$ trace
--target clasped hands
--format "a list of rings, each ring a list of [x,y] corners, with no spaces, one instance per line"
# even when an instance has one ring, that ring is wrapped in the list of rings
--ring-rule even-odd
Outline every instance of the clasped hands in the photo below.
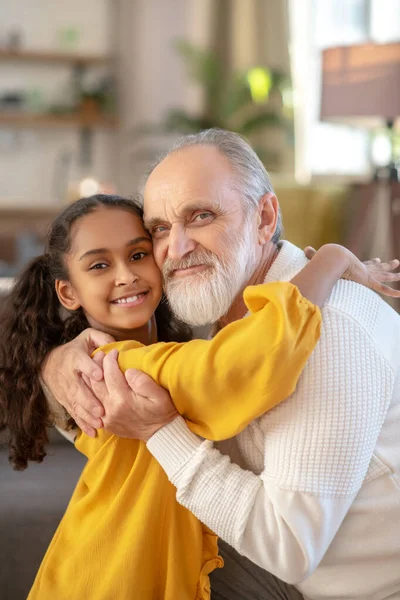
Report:
[[[117,350],[113,350],[106,355],[99,350],[92,359],[90,355],[96,348],[114,341],[112,337],[102,332],[88,328],[73,340],[51,352],[42,369],[42,379],[50,391],[56,390],[56,399],[69,413],[83,432],[92,437],[96,436],[96,430],[104,427],[108,431],[124,438],[140,439],[146,441],[161,428],[173,420],[178,414],[168,392],[147,375],[134,369],[127,370],[124,376],[119,367]]]
[[[47,387],[51,390],[56,390],[56,399],[74,419],[80,429],[90,436],[96,436],[96,429],[103,428],[121,437],[138,439],[146,441],[160,429],[179,416],[168,392],[159,386],[148,375],[133,369],[126,370],[125,376],[120,370],[118,364],[118,353],[115,349],[106,355],[100,351],[96,353],[93,360],[90,356],[96,348],[114,341],[110,335],[88,328],[72,341],[52,351],[44,364],[41,375]],[[400,274],[391,272],[400,264],[397,260],[383,263],[378,259],[361,263],[355,259],[356,276],[350,278],[387,295],[398,296],[399,292],[386,287],[385,283],[399,280]],[[306,250],[306,256],[311,260],[316,251],[309,246]]]
[[[169,394],[166,390],[155,383],[153,379],[144,373],[135,369],[128,369],[124,375],[118,366],[118,350],[113,350],[106,355],[101,351],[97,352],[93,358],[95,362],[103,371],[103,376],[101,380],[91,379],[82,373],[82,378],[88,387],[104,407],[104,413],[100,418],[105,429],[123,438],[132,438],[146,441],[161,428],[173,420],[178,414]]]

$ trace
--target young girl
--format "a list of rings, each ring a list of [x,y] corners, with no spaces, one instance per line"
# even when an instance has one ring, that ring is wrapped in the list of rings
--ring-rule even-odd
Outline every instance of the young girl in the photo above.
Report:
[[[25,468],[28,460],[41,461],[45,455],[46,429],[55,420],[48,407],[38,378],[45,355],[54,347],[71,339],[89,325],[112,334],[118,340],[137,340],[118,346],[121,369],[140,368],[169,390],[178,411],[186,417],[193,432],[216,441],[238,434],[247,424],[290,395],[319,336],[320,312],[299,293],[299,289],[315,303],[323,304],[336,280],[345,273],[367,284],[369,274],[350,253],[337,247],[322,249],[292,283],[275,283],[246,289],[245,298],[252,315],[225,328],[212,341],[196,340],[177,344],[190,336],[184,326],[175,322],[162,295],[160,274],[152,257],[151,238],[143,226],[141,210],[133,203],[123,198],[100,195],[81,200],[67,208],[55,221],[49,233],[47,254],[34,260],[14,285],[3,320],[0,347],[0,427],[7,427],[10,435],[10,457],[16,468]],[[122,439],[101,430],[94,440],[80,433],[75,446],[89,458],[64,516],[46,554],[30,594],[29,599],[119,600],[186,599],[209,598],[208,572],[220,565],[215,536],[175,500],[175,490],[142,441]],[[64,317],[59,313],[61,306],[68,311]],[[158,339],[168,343],[148,345]]]

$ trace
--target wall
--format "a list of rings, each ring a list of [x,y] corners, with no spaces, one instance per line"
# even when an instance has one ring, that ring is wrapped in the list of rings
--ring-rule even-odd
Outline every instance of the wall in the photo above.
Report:
[[[118,0],[119,12],[117,22],[120,68],[119,84],[121,95],[122,126],[118,146],[118,179],[122,193],[131,193],[136,190],[147,167],[161,151],[167,148],[176,136],[142,135],[140,129],[144,124],[160,122],[169,108],[183,108],[194,113],[201,110],[202,91],[190,82],[183,63],[172,47],[175,38],[183,38],[201,47],[213,48],[217,16],[216,5],[219,0]],[[231,0],[226,3],[227,10],[218,25],[229,30],[232,46],[230,50],[232,62],[235,68],[246,68],[255,64],[265,64],[289,72],[288,39],[286,10],[287,0]],[[287,142],[282,133],[269,130],[264,134],[272,138],[273,144],[283,148],[282,170],[293,173],[293,148]]]
[[[183,107],[195,113],[201,106],[202,92],[188,80],[184,65],[174,49],[173,42],[178,38],[184,38],[204,47],[210,47],[214,27],[215,11],[214,0],[78,0],[63,3],[46,0],[14,0],[7,3],[0,3],[0,44],[6,33],[17,27],[22,31],[24,46],[33,49],[55,49],[60,46],[59,30],[67,25],[76,27],[82,34],[76,46],[76,51],[104,54],[112,51],[117,56],[116,65],[120,125],[117,132],[97,131],[95,135],[94,166],[91,174],[106,182],[114,182],[119,193],[131,195],[135,192],[148,166],[160,152],[167,148],[176,136],[142,134],[143,126],[160,122],[170,108]],[[6,130],[0,128],[0,205],[30,205],[59,206],[65,194],[65,170],[63,166],[71,153],[75,160],[68,174],[73,179],[81,178],[76,167],[79,139],[76,129]],[[286,44],[271,43],[271,29],[284,30],[282,0],[268,2],[268,15],[262,0],[253,0],[244,6],[241,0],[231,1],[231,19],[226,18],[226,27],[232,27],[234,62],[239,68],[255,62],[258,55],[269,64],[282,68],[287,62]],[[0,62],[0,89],[40,88],[49,99],[56,99],[68,92],[70,69],[59,66],[12,65]],[[253,21],[257,6],[261,10],[267,33],[255,44],[260,23]],[[290,153],[287,149],[285,153],[290,164]]]
[[[193,39],[193,18],[199,23],[199,0],[119,0],[116,30],[119,60],[119,80],[121,125],[118,146],[118,179],[120,191],[125,194],[135,193],[148,166],[158,154],[167,147],[175,136],[142,134],[143,126],[160,123],[168,109],[185,106],[189,100],[195,107],[196,96],[185,77],[184,66],[174,50],[173,43],[177,38]],[[208,0],[201,1],[205,7]]]
[[[68,173],[72,179],[80,177],[77,166],[79,146],[79,135],[76,127],[17,129],[2,127],[0,131],[0,206],[54,205],[61,204],[65,195],[65,177]],[[0,46],[4,43],[8,34],[16,29],[21,33],[22,47],[28,50],[71,51],[93,54],[107,54],[112,50],[111,11],[112,2],[108,0],[68,0],[68,2],[12,0],[0,3]],[[66,66],[0,62],[0,95],[6,90],[36,90],[46,102],[59,101],[70,92],[71,68]],[[92,175],[98,174],[106,181],[114,179],[113,147],[112,142],[114,134],[107,131],[96,131],[95,136]],[[67,27],[72,27],[80,33],[76,44],[71,47],[63,40],[61,31]],[[67,170],[62,168],[68,161],[68,156],[74,159]]]

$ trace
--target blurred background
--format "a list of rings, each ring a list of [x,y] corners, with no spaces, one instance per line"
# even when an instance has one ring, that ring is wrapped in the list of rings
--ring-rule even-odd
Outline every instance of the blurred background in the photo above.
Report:
[[[362,258],[376,255],[400,254],[395,228],[400,206],[396,184],[400,145],[396,119],[400,113],[400,0],[109,0],[72,0],[62,4],[46,0],[1,2],[0,8],[0,277],[11,277],[31,256],[40,251],[47,224],[65,203],[100,190],[133,195],[149,163],[179,135],[215,125],[240,132],[255,146],[270,173],[283,209],[286,237],[300,245],[339,241],[347,244]]]
[[[400,256],[399,118],[400,114],[400,0],[94,0],[59,2],[47,0],[4,0],[0,4],[0,289],[5,293],[11,279],[30,258],[41,252],[48,224],[65,204],[98,191],[134,195],[149,164],[180,135],[215,125],[245,134],[258,152],[271,175],[283,212],[286,238],[300,246],[339,242],[351,248],[360,258]],[[47,545],[63,511],[84,460],[54,436],[51,454],[44,466],[30,467],[26,473],[15,473],[8,467],[5,454],[0,456],[0,597],[15,600],[25,597]]]

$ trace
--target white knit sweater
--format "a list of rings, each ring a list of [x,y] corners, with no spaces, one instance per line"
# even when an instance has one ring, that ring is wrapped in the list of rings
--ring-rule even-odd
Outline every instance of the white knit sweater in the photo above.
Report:
[[[192,434],[180,417],[149,439],[148,447],[177,489],[177,499],[239,552],[283,580],[296,585],[306,598],[319,599],[376,600],[400,597],[400,317],[374,293],[353,282],[339,281],[323,310],[323,323],[321,339],[311,357],[291,398],[254,422],[238,436],[217,446]],[[289,280],[307,263],[302,251],[285,241],[265,281]]]

